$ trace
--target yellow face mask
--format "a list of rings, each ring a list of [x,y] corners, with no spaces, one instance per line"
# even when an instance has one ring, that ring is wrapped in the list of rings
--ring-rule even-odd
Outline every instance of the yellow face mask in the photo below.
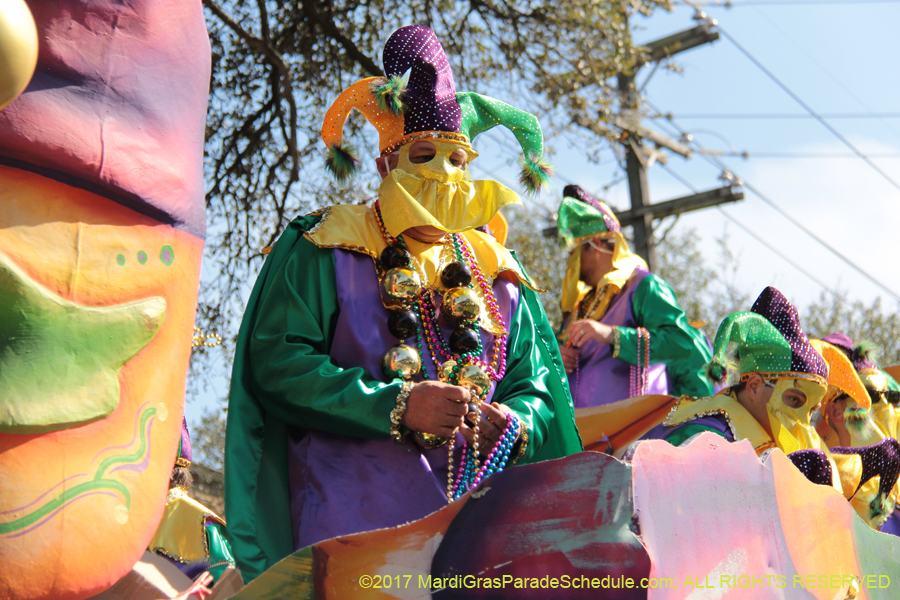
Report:
[[[827,450],[827,446],[810,423],[810,413],[822,400],[827,390],[826,386],[814,381],[799,379],[779,379],[766,406],[775,443],[787,454],[802,449],[812,449]],[[784,394],[789,388],[798,390],[806,394],[806,402],[801,406],[794,407],[785,401]]]
[[[459,232],[486,225],[502,207],[511,204],[521,204],[518,195],[504,186],[494,181],[472,181],[467,165],[463,168],[455,167],[450,161],[450,155],[461,147],[468,153],[470,161],[478,156],[475,151],[455,143],[437,140],[432,140],[436,150],[435,157],[426,163],[416,164],[409,160],[410,143],[401,147],[398,164],[380,184],[379,197],[384,224],[390,234],[395,237],[412,227],[431,226],[447,232]]]
[[[874,421],[879,428],[888,436],[895,437],[900,434],[900,415],[898,409],[887,402],[883,400],[876,403],[873,403],[870,410]],[[862,369],[859,374],[862,381],[865,387],[870,390],[883,391],[888,389],[888,383],[887,379],[882,372],[876,369]]]

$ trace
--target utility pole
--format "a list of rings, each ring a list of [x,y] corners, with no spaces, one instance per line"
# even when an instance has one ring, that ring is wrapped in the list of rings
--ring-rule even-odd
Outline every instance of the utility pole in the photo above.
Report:
[[[649,191],[645,165],[642,160],[642,143],[641,138],[624,131],[624,140],[626,160],[626,171],[630,194],[632,211],[636,214],[649,205]],[[653,212],[645,211],[633,220],[633,239],[636,251],[647,263],[652,272],[657,262],[655,245],[653,241]],[[632,113],[637,111],[639,107],[634,75],[618,74],[618,86],[621,96],[621,111]]]
[[[623,131],[620,140],[625,146],[626,170],[631,202],[631,210],[619,215],[622,226],[629,224],[633,227],[633,238],[636,252],[645,259],[651,271],[655,270],[657,263],[655,243],[653,236],[653,221],[671,215],[743,199],[743,192],[733,190],[730,186],[674,200],[656,205],[651,204],[646,171],[654,160],[664,160],[664,156],[660,156],[657,149],[647,150],[643,143],[646,139],[656,144],[657,148],[664,147],[687,158],[691,157],[691,150],[682,144],[640,126],[640,98],[635,82],[635,76],[643,64],[654,63],[681,52],[717,40],[720,34],[715,30],[716,22],[698,9],[694,17],[700,24],[692,28],[660,39],[645,45],[649,54],[645,62],[636,64],[633,73],[618,73],[617,81],[620,98],[620,113],[612,121]],[[623,8],[626,29],[628,25],[627,8]]]

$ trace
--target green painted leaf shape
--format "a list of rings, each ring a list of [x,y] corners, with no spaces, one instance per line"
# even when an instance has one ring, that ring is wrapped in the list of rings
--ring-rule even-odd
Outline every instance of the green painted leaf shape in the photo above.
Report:
[[[118,404],[120,395],[118,371],[153,339],[163,322],[166,309],[165,298],[155,297],[109,307],[90,307],[63,299],[34,280],[8,257],[0,254],[0,433],[29,434],[65,429],[99,420],[111,414]]]

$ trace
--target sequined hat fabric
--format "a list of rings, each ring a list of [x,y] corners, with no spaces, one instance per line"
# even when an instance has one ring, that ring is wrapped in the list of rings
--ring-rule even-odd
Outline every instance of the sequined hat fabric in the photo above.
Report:
[[[567,185],[564,190],[564,197],[557,214],[557,228],[558,234],[570,248],[593,237],[622,231],[620,225],[613,213],[605,203],[595,198],[576,185]]]
[[[357,108],[380,133],[379,151],[384,156],[404,145],[422,139],[440,139],[459,144],[471,149],[471,142],[478,135],[498,125],[506,126],[515,136],[523,151],[521,182],[532,193],[549,183],[553,171],[543,160],[543,137],[539,122],[535,116],[498,100],[470,92],[457,93],[449,61],[434,31],[425,26],[412,25],[399,28],[387,40],[383,54],[386,77],[369,78],[355,83],[341,93],[326,113],[322,129],[322,138],[328,148],[327,166],[339,180],[344,180],[358,169],[358,160],[352,149],[343,145],[343,128],[351,111]]]
[[[564,187],[563,194],[563,198],[573,198],[592,206],[602,214],[605,231],[613,232],[617,232],[621,231],[620,223],[608,205],[584,190],[579,185],[569,184]]]
[[[736,385],[743,375],[750,373],[782,373],[791,371],[792,357],[791,347],[780,331],[766,318],[753,312],[740,312],[732,314],[725,318],[718,328],[714,342],[714,355],[708,369],[710,379],[721,383],[726,387]]]
[[[856,370],[847,356],[841,349],[823,340],[813,340],[809,342],[828,364],[828,373],[827,382],[832,389],[832,393],[826,395],[826,402],[832,400],[840,393],[848,394],[861,408],[869,408],[871,401],[867,392]]]
[[[456,99],[456,90],[453,75],[446,55],[434,31],[425,26],[411,25],[399,29],[391,35],[384,47],[383,58],[386,76],[405,75],[409,70],[409,77],[405,95],[404,134],[427,131],[460,132],[461,112]]]
[[[799,318],[797,310],[780,291],[770,286],[765,288],[752,306],[751,311],[764,317],[773,324],[784,337],[790,346],[792,354],[791,361],[791,371],[818,375],[825,379],[828,374],[828,367],[824,360],[814,349],[800,327]]]

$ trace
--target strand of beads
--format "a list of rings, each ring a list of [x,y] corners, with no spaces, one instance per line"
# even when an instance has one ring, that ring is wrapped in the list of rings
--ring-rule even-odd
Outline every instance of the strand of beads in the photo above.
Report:
[[[518,436],[519,428],[519,421],[517,416],[513,414],[508,417],[507,427],[505,429],[500,438],[491,451],[482,467],[476,475],[473,483],[473,487],[479,485],[483,479],[497,473],[501,472],[505,467],[508,461],[511,450]]]
[[[572,393],[573,399],[577,399],[578,395],[580,375],[580,362],[579,358],[581,353],[576,352],[575,357],[574,374],[575,372],[575,381],[574,392]]]
[[[427,347],[442,381],[468,388],[473,396],[468,410],[476,414],[473,443],[462,446],[462,458],[455,481],[453,474],[453,454],[456,446],[454,434],[449,440],[426,434],[417,433],[426,443],[436,446],[448,441],[448,502],[470,489],[476,479],[482,479],[489,468],[495,473],[499,459],[479,465],[479,444],[481,436],[480,404],[489,392],[492,380],[501,380],[507,368],[506,349],[508,334],[495,338],[490,364],[480,358],[484,352],[480,332],[481,309],[475,287],[477,283],[491,319],[503,327],[503,318],[488,278],[482,273],[476,258],[465,237],[460,234],[450,235],[456,260],[441,271],[441,282],[446,289],[441,302],[441,310],[456,327],[447,342],[441,334],[433,293],[424,284],[402,237],[393,238],[387,231],[376,202],[375,210],[381,232],[388,245],[381,255],[381,268],[386,271],[382,280],[382,289],[392,310],[388,323],[389,331],[403,341],[415,334],[417,349],[402,344],[388,350],[383,360],[383,370],[387,376],[409,379],[419,373],[427,380],[427,372],[422,368],[423,344]]]
[[[644,351],[643,368],[641,372],[641,382],[642,392],[647,394],[650,364],[650,336],[649,331],[643,328],[637,328],[643,332],[645,338]]]
[[[511,451],[517,440],[519,431],[519,419],[515,414],[509,414],[507,421],[507,425],[497,442],[479,469],[475,461],[471,460],[471,453],[476,453],[474,448],[470,454],[464,446],[458,475],[453,485],[449,483],[452,477],[448,481],[448,501],[456,500],[471,489],[477,486],[485,479],[504,470],[507,465]]]
[[[402,342],[417,334],[417,343],[421,344],[420,319],[414,308],[418,297],[423,288],[422,281],[404,241],[400,238],[391,238],[385,230],[376,206],[376,213],[387,243],[379,258],[380,264],[385,273],[382,279],[382,291],[391,305],[391,311],[387,324],[389,332],[400,340],[399,344],[387,350],[382,359],[382,370],[387,378],[400,378],[408,382],[422,370],[421,352]]]
[[[636,365],[632,365],[630,369],[630,396],[633,397],[643,395],[647,392],[648,381],[650,345],[650,336],[648,331],[639,326],[636,330]]]
[[[487,305],[487,309],[494,322],[503,325],[503,318],[489,281],[482,272],[466,239],[460,234],[453,234],[452,239],[457,256],[465,258],[471,266],[472,275],[477,282]],[[480,352],[474,361],[485,367],[490,378],[498,381],[502,379],[505,374],[507,363],[507,357],[505,352],[508,335],[504,334],[494,341],[491,364],[487,365],[480,359]]]
[[[385,247],[380,258],[382,268],[386,270],[382,283],[382,290],[394,307],[389,316],[387,325],[391,334],[401,340],[399,344],[387,350],[382,359],[382,370],[388,378],[400,378],[408,382],[421,371],[421,357],[419,351],[402,342],[417,333],[420,328],[420,318],[411,309],[422,288],[422,284],[418,274],[411,266],[411,257],[407,249],[399,242],[395,242]]]

